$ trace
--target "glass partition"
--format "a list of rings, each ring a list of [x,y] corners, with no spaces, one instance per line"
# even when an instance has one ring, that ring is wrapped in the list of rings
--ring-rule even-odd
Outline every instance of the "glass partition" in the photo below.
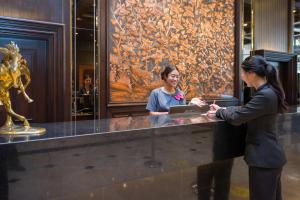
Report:
[[[98,118],[99,73],[98,64],[97,62],[98,58],[98,23],[97,0],[73,0],[73,24],[72,22],[73,29],[73,62],[72,85],[72,120],[79,120],[94,119]]]

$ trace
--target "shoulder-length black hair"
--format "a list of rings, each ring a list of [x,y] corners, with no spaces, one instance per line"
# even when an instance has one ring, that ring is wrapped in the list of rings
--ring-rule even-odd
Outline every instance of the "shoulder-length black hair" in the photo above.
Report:
[[[287,104],[285,100],[285,94],[276,69],[275,67],[266,61],[264,57],[257,55],[253,55],[255,56],[250,56],[245,59],[242,63],[242,69],[247,72],[252,72],[256,74],[261,77],[266,77],[267,82],[272,86],[273,91],[277,94],[278,100],[278,106],[279,112],[283,112],[287,110]]]

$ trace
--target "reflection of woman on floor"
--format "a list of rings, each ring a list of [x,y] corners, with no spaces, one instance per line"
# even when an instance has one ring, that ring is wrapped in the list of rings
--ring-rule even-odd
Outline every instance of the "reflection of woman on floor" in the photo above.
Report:
[[[211,200],[209,199],[218,200],[229,200],[230,184],[231,172],[233,164],[233,159],[227,159],[229,160],[224,160],[214,161],[214,162],[207,165],[203,165],[198,167],[197,170],[197,186],[198,200]]]
[[[281,200],[281,174],[283,165],[286,163],[286,158],[283,150],[278,140],[278,137],[276,133],[276,120],[279,112],[284,112],[287,108],[285,101],[285,95],[281,86],[276,69],[271,65],[261,56],[253,56],[245,59],[242,64],[241,78],[246,82],[249,87],[255,87],[256,93],[248,103],[240,107],[234,106],[232,107],[222,108],[215,104],[211,104],[211,110],[209,114],[214,115],[225,120],[231,124],[235,125],[239,125],[243,123],[247,123],[247,130],[245,156],[245,160],[249,167],[249,178],[250,200]]]
[[[213,161],[212,163],[206,165],[202,165],[197,168],[197,185],[192,187],[197,188],[198,196],[198,200],[230,200],[231,173],[233,164],[233,158],[244,155],[245,141],[244,126],[234,126],[222,121],[214,124],[212,137],[213,139],[212,155]]]
[[[180,75],[179,71],[176,67],[169,65],[167,65],[164,70],[161,74],[161,77],[164,82],[164,86],[153,90],[150,95],[146,109],[149,110],[152,115],[168,114],[171,105],[172,106],[180,105],[184,105],[186,104],[186,100],[183,92],[178,88],[178,84],[180,79]],[[200,106],[205,104],[206,103],[198,99],[198,104],[196,105]]]

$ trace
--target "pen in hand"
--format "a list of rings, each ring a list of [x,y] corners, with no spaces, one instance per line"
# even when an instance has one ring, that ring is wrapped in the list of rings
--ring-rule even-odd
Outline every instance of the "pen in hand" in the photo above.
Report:
[[[214,106],[216,102],[216,101],[215,99],[211,105],[210,103],[210,111],[215,111],[216,110]]]

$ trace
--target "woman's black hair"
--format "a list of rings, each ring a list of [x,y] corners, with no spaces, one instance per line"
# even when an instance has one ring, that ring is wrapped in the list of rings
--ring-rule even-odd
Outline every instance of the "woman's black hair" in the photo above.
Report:
[[[166,65],[164,69],[161,73],[161,78],[162,80],[166,80],[166,76],[167,78],[169,74],[170,73],[175,70],[177,70],[179,72],[178,68],[174,66],[167,64],[169,65]]]
[[[256,74],[261,77],[266,77],[267,82],[272,86],[273,91],[277,94],[278,100],[278,106],[279,112],[283,112],[287,110],[287,104],[285,100],[285,94],[276,69],[275,67],[266,61],[264,57],[257,55],[253,56],[250,56],[245,59],[242,63],[242,69],[247,72],[252,72]]]

